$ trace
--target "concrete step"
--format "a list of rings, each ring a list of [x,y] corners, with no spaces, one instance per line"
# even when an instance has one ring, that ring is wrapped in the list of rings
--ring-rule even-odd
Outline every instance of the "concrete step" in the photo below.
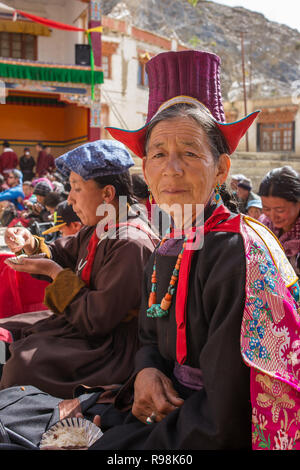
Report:
[[[280,153],[276,153],[254,152],[235,152],[231,157],[233,160],[236,159],[252,160],[265,161],[296,161],[296,162],[300,160],[300,156],[298,154],[298,156],[293,153],[288,153],[284,154]]]
[[[231,157],[231,166],[230,175],[241,173],[252,180],[253,188],[254,192],[257,192],[261,181],[266,174],[272,169],[282,167],[287,165],[292,167],[296,171],[300,173],[300,157],[293,154],[286,154],[268,153],[236,152]],[[228,181],[230,181],[229,177]]]

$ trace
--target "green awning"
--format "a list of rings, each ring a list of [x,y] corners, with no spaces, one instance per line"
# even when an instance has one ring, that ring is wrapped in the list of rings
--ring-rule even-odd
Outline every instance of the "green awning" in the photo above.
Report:
[[[86,70],[82,69],[57,67],[53,66],[42,66],[20,65],[4,63],[0,63],[0,79],[7,78],[25,79],[28,80],[52,82],[71,83],[81,83],[90,85],[92,82],[92,73],[90,68]],[[94,84],[103,84],[103,71],[94,70]]]

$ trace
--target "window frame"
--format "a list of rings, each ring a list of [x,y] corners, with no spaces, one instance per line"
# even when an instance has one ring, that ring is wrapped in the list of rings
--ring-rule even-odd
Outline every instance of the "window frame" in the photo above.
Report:
[[[107,77],[103,77],[107,79],[111,79],[113,78],[113,74],[112,59],[113,55],[116,54],[117,50],[119,46],[119,43],[117,42],[102,41],[101,46],[101,63],[103,72],[104,72],[103,67],[103,57],[107,57],[108,61],[108,72],[109,76]]]
[[[102,53],[102,67],[104,79],[112,79],[112,56],[113,55],[109,54]],[[107,69],[105,70],[103,66],[104,65],[103,62],[104,57],[107,58]],[[105,71],[107,70],[107,76],[105,72]]]
[[[260,152],[295,152],[295,121],[287,121],[285,122],[281,121],[273,122],[262,122],[258,124],[257,131],[257,150]],[[264,143],[264,135],[269,137],[269,145],[266,146]]]
[[[7,58],[19,60],[29,60],[36,61],[37,59],[37,36],[32,34],[22,33],[16,33],[12,32],[0,31],[0,56],[3,58]],[[21,43],[21,57],[14,57],[13,54],[13,40],[15,35],[20,35]],[[33,52],[33,58],[26,55],[26,38],[29,36],[34,39]],[[3,56],[2,53],[2,48],[3,34],[7,35],[9,39],[9,56]]]
[[[137,82],[138,86],[143,87],[148,87],[149,85],[148,78],[146,70],[146,62],[141,60],[139,60],[138,63],[138,73]]]

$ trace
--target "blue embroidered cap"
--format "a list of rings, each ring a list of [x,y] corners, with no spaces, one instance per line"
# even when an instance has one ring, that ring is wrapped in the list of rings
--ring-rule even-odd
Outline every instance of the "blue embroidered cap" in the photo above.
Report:
[[[99,141],[89,142],[84,144],[55,159],[55,164],[57,168],[64,176],[68,177],[72,171],[80,175],[85,181],[99,176],[114,175],[120,174],[125,172],[135,164],[127,149],[122,143],[112,140],[97,140]]]

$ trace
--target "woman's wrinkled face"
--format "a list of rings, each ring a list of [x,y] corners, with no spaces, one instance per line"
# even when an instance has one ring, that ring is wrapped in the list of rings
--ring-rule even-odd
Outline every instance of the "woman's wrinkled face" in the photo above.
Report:
[[[83,224],[92,226],[97,224],[100,219],[96,214],[97,208],[104,201],[103,192],[104,194],[103,188],[100,188],[94,180],[85,180],[79,175],[73,172],[71,172],[69,180],[71,188],[68,197],[68,203],[72,205],[74,211],[78,216]]]
[[[287,231],[291,229],[299,215],[300,209],[300,202],[293,202],[279,197],[267,196],[262,196],[261,199],[262,199],[263,211],[266,216],[270,219],[275,227],[282,230]]]
[[[148,142],[147,156],[143,160],[143,167],[145,179],[158,205],[167,204],[167,205],[178,204],[182,206],[186,204],[203,204],[207,203],[217,183],[221,184],[225,182],[230,166],[230,161],[228,155],[222,154],[217,164],[210,150],[207,135],[194,119],[187,117],[179,117],[159,122],[153,129]]]

